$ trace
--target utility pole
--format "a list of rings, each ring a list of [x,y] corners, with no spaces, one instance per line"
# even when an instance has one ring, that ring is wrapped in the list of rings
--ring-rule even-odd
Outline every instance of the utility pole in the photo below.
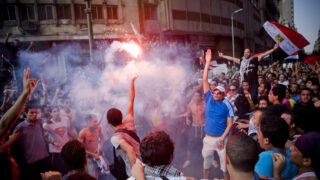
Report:
[[[87,23],[88,29],[89,45],[90,61],[91,62],[93,62],[93,34],[91,18],[92,17],[91,14],[91,0],[84,0],[86,3],[86,7],[85,12],[87,16]]]

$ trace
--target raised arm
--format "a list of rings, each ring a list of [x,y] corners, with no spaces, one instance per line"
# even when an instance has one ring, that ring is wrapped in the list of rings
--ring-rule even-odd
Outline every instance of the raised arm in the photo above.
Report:
[[[26,51],[30,51],[31,49],[34,45],[34,41],[31,41],[29,45],[26,50]]]
[[[259,56],[258,57],[258,61],[260,61],[266,56],[272,54],[277,48],[278,50],[279,44],[280,43],[276,43],[273,48],[267,51]]]
[[[206,53],[205,59],[206,61],[205,67],[203,73],[203,89],[204,93],[208,92],[210,85],[209,87],[208,76],[208,72],[210,67],[212,56],[212,54],[211,49],[208,49]]]
[[[280,62],[275,62],[265,70],[263,71],[262,76],[264,76],[275,66]]]
[[[32,80],[29,79],[29,75],[30,69],[26,70],[24,70],[23,85],[23,90],[19,97],[16,101],[14,105],[7,111],[1,119],[0,122],[0,141],[1,143],[7,130],[9,130],[13,125],[16,121],[22,112],[24,108],[26,102],[31,91],[35,84],[35,80],[34,79]]]
[[[6,45],[8,44],[8,40],[11,35],[11,33],[7,33],[6,38],[4,42],[5,46]]]
[[[138,77],[138,75],[136,75],[132,78],[131,83],[129,95],[129,100],[128,104],[127,115],[129,115],[133,116],[134,114],[134,107],[135,91],[135,84],[134,86],[135,81]]]
[[[223,55],[223,53],[219,51],[218,52],[219,57],[226,59],[230,61],[232,61],[238,64],[240,64],[240,59],[229,56]]]

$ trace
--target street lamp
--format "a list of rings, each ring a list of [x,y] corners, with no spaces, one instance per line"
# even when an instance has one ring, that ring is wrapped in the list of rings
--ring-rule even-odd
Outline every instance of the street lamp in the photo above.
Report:
[[[84,0],[86,3],[86,7],[85,12],[87,15],[87,23],[88,27],[89,45],[90,61],[91,63],[93,60],[93,32],[92,28],[91,15],[91,3],[90,1],[92,0]]]
[[[244,10],[242,8],[237,10],[233,12],[232,11],[231,19],[231,23],[232,37],[232,57],[234,58],[235,57],[235,53],[234,40],[234,31],[233,24],[234,14],[238,13]]]

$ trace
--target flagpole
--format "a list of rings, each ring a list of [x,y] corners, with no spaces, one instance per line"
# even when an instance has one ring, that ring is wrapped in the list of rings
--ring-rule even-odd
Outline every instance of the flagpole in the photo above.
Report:
[[[234,40],[234,28],[233,24],[234,14],[238,13],[244,10],[242,8],[237,10],[233,12],[232,11],[231,20],[231,24],[232,38],[232,57],[234,58],[235,57],[235,53]]]

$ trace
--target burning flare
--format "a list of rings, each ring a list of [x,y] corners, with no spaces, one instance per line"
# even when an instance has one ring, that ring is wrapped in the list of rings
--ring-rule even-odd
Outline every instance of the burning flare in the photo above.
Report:
[[[137,58],[141,51],[140,47],[134,42],[131,42],[127,43],[123,43],[122,45],[122,49],[123,49],[136,58]]]

